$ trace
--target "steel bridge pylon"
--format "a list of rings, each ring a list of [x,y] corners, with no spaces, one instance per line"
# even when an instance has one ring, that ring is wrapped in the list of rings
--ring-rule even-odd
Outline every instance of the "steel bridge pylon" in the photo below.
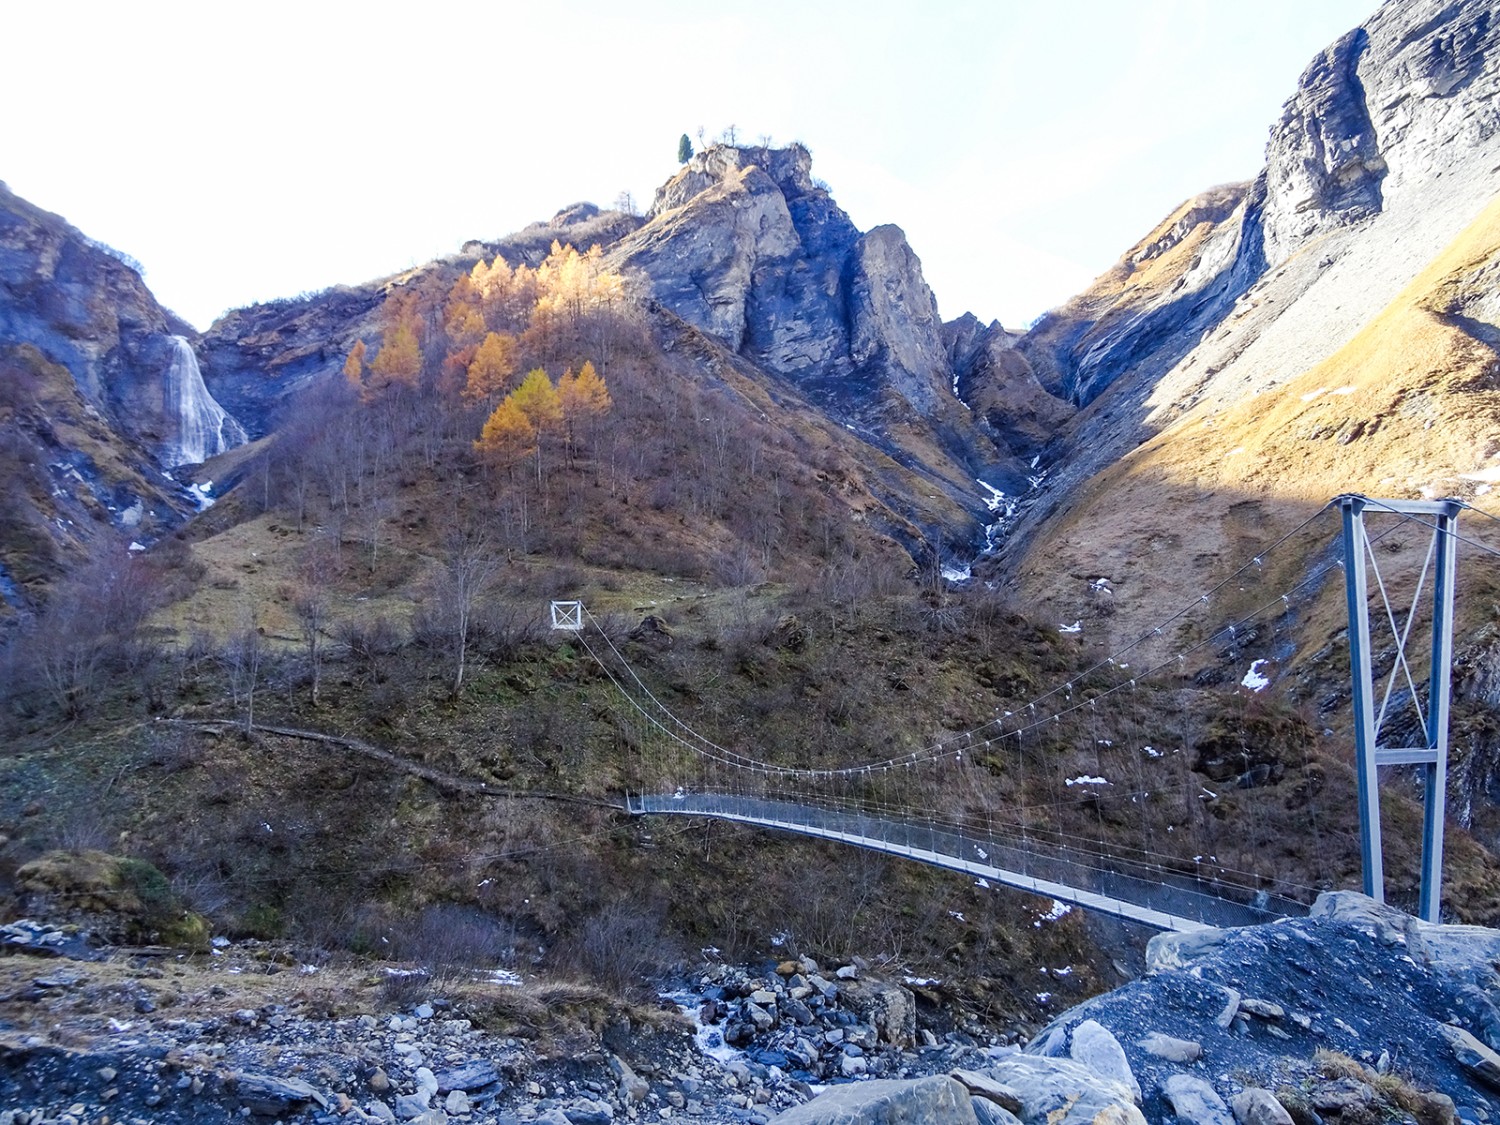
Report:
[[[1384,887],[1378,770],[1380,766],[1421,766],[1424,774],[1424,820],[1419,915],[1430,923],[1440,919],[1457,535],[1456,524],[1462,503],[1451,499],[1433,501],[1379,500],[1351,493],[1334,499],[1342,514],[1345,580],[1348,609],[1353,710],[1364,894],[1384,902]],[[1427,557],[1403,626],[1399,630],[1364,527],[1366,510],[1411,518],[1432,531]],[[1378,740],[1398,672],[1403,672],[1426,737],[1423,746],[1381,747]],[[1368,575],[1374,572],[1395,640],[1395,659],[1377,712],[1371,648]],[[1426,712],[1422,713],[1404,648],[1423,597],[1429,569],[1432,573],[1431,651]]]

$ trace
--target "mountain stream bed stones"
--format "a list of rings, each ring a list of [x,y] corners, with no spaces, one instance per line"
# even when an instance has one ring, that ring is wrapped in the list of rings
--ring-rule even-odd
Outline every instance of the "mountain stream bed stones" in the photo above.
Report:
[[[491,980],[480,992],[392,974],[380,966],[313,968],[259,943],[221,944],[213,956],[193,958],[167,949],[97,950],[77,935],[26,924],[0,959],[0,1125],[91,1125],[248,1120],[572,1125],[672,1121],[853,1125],[890,1121],[1071,1125],[1188,1122],[1198,1125],[1371,1125],[1378,1121],[1487,1125],[1500,1113],[1500,933],[1476,927],[1433,926],[1348,893],[1323,896],[1310,917],[1243,929],[1160,936],[1149,946],[1147,975],[1068,1010],[1022,1047],[946,1030],[903,982],[878,978],[858,963],[829,968],[801,957],[755,967],[707,965],[659,1008],[604,1005],[551,1026],[512,1034],[495,1012],[585,1009],[600,996],[572,986],[515,985],[513,976]]]

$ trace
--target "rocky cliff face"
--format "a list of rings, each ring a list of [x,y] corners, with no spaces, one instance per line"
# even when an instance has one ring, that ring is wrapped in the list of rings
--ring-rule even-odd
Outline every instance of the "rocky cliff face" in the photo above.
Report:
[[[220,418],[207,428],[210,405],[190,379],[195,368],[183,351],[190,328],[156,303],[136,269],[113,251],[91,241],[60,218],[25,202],[0,185],[0,379],[5,385],[0,412],[9,430],[4,469],[5,506],[0,518],[0,581],[13,605],[25,604],[59,569],[69,551],[110,532],[147,540],[194,509],[194,497],[161,472],[181,462],[184,448],[210,454],[244,438],[231,419]]]
[[[1493,105],[1500,69],[1494,61],[1499,33],[1491,4],[1426,2],[1388,4],[1313,60],[1271,132],[1265,168],[1251,185],[1216,190],[1187,203],[1084,295],[1045,318],[1022,346],[1048,386],[1085,405],[1127,374],[1134,388],[1148,387],[1179,365],[1201,338],[1242,319],[1251,308],[1274,303],[1277,316],[1232,325],[1236,355],[1278,320],[1286,320],[1273,334],[1292,340],[1309,363],[1347,342],[1358,324],[1387,303],[1474,216],[1491,195],[1500,116]],[[1280,317],[1297,300],[1314,291],[1331,299],[1336,318],[1322,314]],[[1346,271],[1329,269],[1345,259],[1359,259],[1360,267]]]
[[[1265,168],[1252,184],[1213,189],[1182,206],[1084,294],[1044,319],[1018,346],[1042,382],[1085,408],[1051,452],[1060,466],[1042,503],[1014,531],[1023,587],[1072,621],[1085,599],[1059,572],[1122,574],[1149,559],[1152,576],[1197,589],[1249,534],[1241,516],[1270,527],[1348,489],[1387,495],[1473,494],[1490,473],[1495,409],[1489,393],[1496,335],[1490,268],[1497,252],[1494,195],[1500,183],[1500,115],[1494,97],[1500,82],[1500,6],[1488,0],[1459,3],[1390,3],[1312,62],[1272,132]],[[1146,622],[1145,586],[1124,590],[1116,582],[1108,631],[1122,634]]]
[[[618,243],[611,256],[657,303],[810,397],[821,408],[907,465],[924,469],[935,483],[980,511],[974,476],[1016,485],[1022,465],[993,444],[966,405],[954,394],[954,372],[935,298],[923,278],[920,263],[899,228],[885,225],[861,234],[811,173],[810,155],[800,145],[782,149],[721,146],[700,153],[658,191],[645,225]]]
[[[193,335],[192,329],[158,304],[134,267],[110,249],[93,242],[55,215],[49,214],[0,189],[0,343],[34,345],[44,357],[69,369],[86,399],[106,415],[122,436],[162,454],[180,446],[182,420],[169,387],[169,375],[181,355],[178,339]]]

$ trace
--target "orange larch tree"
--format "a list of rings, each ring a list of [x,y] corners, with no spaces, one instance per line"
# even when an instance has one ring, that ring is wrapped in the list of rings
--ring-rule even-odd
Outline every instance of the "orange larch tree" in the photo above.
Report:
[[[503,392],[517,369],[517,339],[508,333],[489,332],[479,345],[467,367],[467,378],[461,395],[466,403],[490,403]]]
[[[516,403],[513,396],[508,396],[491,414],[483,427],[480,438],[474,443],[474,450],[486,464],[496,469],[513,470],[514,465],[537,448],[537,433],[527,415]]]
[[[569,459],[572,458],[575,440],[580,434],[592,432],[595,422],[610,411],[612,403],[607,387],[591,361],[586,361],[576,375],[569,369],[558,382],[557,389]]]

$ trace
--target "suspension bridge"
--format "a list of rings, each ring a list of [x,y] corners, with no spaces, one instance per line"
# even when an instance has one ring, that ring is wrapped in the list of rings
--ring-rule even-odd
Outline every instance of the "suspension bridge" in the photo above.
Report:
[[[1378,767],[1399,765],[1418,771],[1424,803],[1420,913],[1437,921],[1440,903],[1452,625],[1458,542],[1492,555],[1500,553],[1456,529],[1460,510],[1496,518],[1461,501],[1389,501],[1348,494],[1337,498],[1144,632],[1071,678],[1027,699],[999,702],[994,717],[905,752],[835,765],[797,765],[744,746],[724,746],[683,721],[650,687],[629,658],[616,623],[598,621],[581,602],[553,602],[552,625],[572,634],[622,695],[640,772],[624,803],[631,814],[712,818],[854,846],[965,874],[982,887],[1005,886],[1163,930],[1254,924],[1305,913],[1313,896],[1336,885],[1283,861],[1257,873],[1248,864],[1276,853],[1278,840],[1252,827],[1232,858],[1193,850],[1194,825],[1213,825],[1209,807],[1221,797],[1188,763],[1191,731],[1162,738],[1163,710],[1196,690],[1188,673],[1195,661],[1246,657],[1342,577],[1349,619],[1353,760],[1358,794],[1319,793],[1315,775],[1293,795],[1315,852],[1341,831],[1335,810],[1358,809],[1363,891],[1384,898]],[[1427,551],[1383,560],[1373,547],[1398,530],[1426,537]],[[1299,551],[1287,569],[1295,578],[1282,589],[1260,588],[1273,555]],[[1238,607],[1248,589],[1256,605],[1215,622],[1209,615],[1219,600]],[[1217,788],[1253,789],[1268,780],[1249,770]],[[1242,691],[1265,687],[1262,658],[1251,661]],[[1325,514],[1340,512],[1342,550],[1333,550]],[[1366,526],[1366,515],[1388,517],[1374,534]],[[1173,651],[1168,638],[1197,637]],[[1426,677],[1414,672],[1426,652]]]

